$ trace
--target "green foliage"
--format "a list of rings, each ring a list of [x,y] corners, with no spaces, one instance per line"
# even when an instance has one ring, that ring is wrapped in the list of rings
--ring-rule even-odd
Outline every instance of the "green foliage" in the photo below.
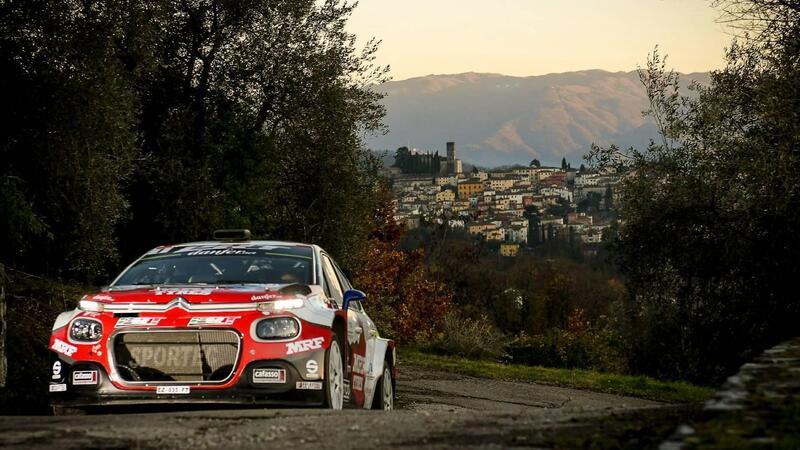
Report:
[[[727,68],[712,73],[710,86],[693,86],[696,95],[684,97],[679,94],[679,75],[667,70],[657,51],[639,74],[651,101],[651,113],[664,138],[643,151],[595,148],[589,158],[599,165],[611,165],[627,173],[622,188],[621,216],[623,220],[614,249],[626,278],[630,295],[624,309],[626,319],[624,327],[633,370],[661,377],[678,377],[705,382],[718,381],[761,349],[797,332],[800,307],[789,281],[800,277],[800,267],[795,263],[800,246],[797,230],[800,223],[800,132],[800,50],[800,10],[783,8],[779,2],[754,1],[736,2],[744,28],[774,20],[781,26],[761,29],[753,38],[733,43],[729,50]],[[756,11],[761,15],[758,21],[748,22]]]
[[[385,79],[386,69],[373,64],[377,43],[372,41],[357,50],[354,36],[344,29],[354,6],[337,0],[292,2],[195,0],[129,3],[110,0],[90,3],[43,1],[4,4],[0,46],[0,87],[8,94],[0,118],[5,125],[0,133],[1,223],[8,237],[0,260],[31,272],[94,281],[116,271],[120,259],[127,261],[156,244],[208,238],[213,228],[250,227],[256,237],[314,242],[325,246],[345,267],[354,267],[365,246],[376,190],[378,160],[361,146],[364,133],[379,132],[384,111],[371,84]]]
[[[559,217],[563,217],[573,210],[569,201],[563,198],[558,198],[557,203],[552,205],[547,206],[545,211],[547,215]]]
[[[59,313],[65,310],[74,308],[83,291],[81,286],[59,283],[13,271],[4,271],[0,267],[0,286],[5,287],[7,315],[6,317],[7,331],[6,347],[8,363],[8,375],[6,387],[0,390],[0,410],[10,414],[46,414],[50,412],[49,400],[45,394],[50,368],[52,353],[47,347],[50,336],[52,324]]]
[[[603,200],[603,196],[596,192],[589,192],[577,205],[578,212],[592,212],[599,211],[601,203]]]
[[[126,72],[123,62],[115,56],[117,40],[127,16],[102,5],[85,9],[73,3],[46,1],[42,2],[18,2],[4,6],[0,32],[5,37],[0,44],[0,87],[6,95],[0,119],[4,125],[0,134],[0,177],[14,180],[14,188],[6,182],[1,216],[12,217],[7,223],[10,238],[4,247],[3,261],[40,271],[63,272],[82,279],[92,279],[104,272],[117,258],[115,229],[128,205],[121,189],[132,171],[132,163],[137,154],[133,118],[136,107],[131,78]],[[18,213],[12,210],[22,204]]]
[[[621,302],[625,294],[624,285],[611,274],[593,269],[592,264],[571,261],[561,256],[542,257],[528,254],[521,254],[513,258],[501,258],[484,243],[477,241],[470,235],[449,229],[420,228],[407,232],[400,244],[400,248],[420,248],[424,250],[431,277],[448,285],[453,292],[453,300],[464,316],[475,319],[487,314],[504,333],[516,335],[523,331],[529,335],[541,334],[553,328],[567,329],[574,311],[581,310],[585,320],[593,324],[612,311],[612,305]]]
[[[627,360],[615,344],[607,329],[591,330],[576,332],[560,329],[552,329],[543,334],[532,336],[525,335],[516,341],[509,351],[513,362],[521,364],[554,367],[588,369],[602,372],[619,373],[627,373]]]
[[[473,359],[499,360],[505,356],[505,349],[509,341],[508,337],[497,329],[492,321],[486,316],[481,316],[477,319],[465,319],[455,312],[451,312],[444,317],[442,331],[421,339],[417,344],[430,351],[440,354],[458,356]]]
[[[440,173],[441,165],[441,160],[438,152],[421,154],[411,154],[408,148],[404,146],[397,149],[395,156],[395,160],[394,167],[399,167],[404,174],[428,174],[435,175]]]

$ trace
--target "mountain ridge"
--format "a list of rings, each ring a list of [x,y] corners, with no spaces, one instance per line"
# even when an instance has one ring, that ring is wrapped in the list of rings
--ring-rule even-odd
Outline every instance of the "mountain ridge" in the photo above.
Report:
[[[388,82],[378,86],[377,90],[387,95],[383,101],[387,109],[386,123],[390,133],[368,139],[368,145],[375,150],[387,150],[391,153],[398,147],[409,144],[414,148],[443,152],[445,141],[456,141],[460,158],[484,166],[526,164],[534,158],[553,165],[563,158],[578,164],[592,143],[642,146],[657,136],[655,125],[641,113],[647,108],[647,99],[636,72],[611,72],[599,69],[588,70],[520,77],[493,73],[435,74]],[[681,74],[682,86],[690,80],[708,83],[708,72]]]

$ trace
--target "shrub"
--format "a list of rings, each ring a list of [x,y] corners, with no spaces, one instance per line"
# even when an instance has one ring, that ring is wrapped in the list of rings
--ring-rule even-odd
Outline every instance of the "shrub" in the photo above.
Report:
[[[485,315],[475,319],[464,318],[454,312],[450,312],[444,317],[443,326],[443,331],[428,337],[421,337],[417,339],[425,350],[441,354],[459,356],[474,359],[484,359],[499,360],[506,356],[506,347],[509,342],[508,337],[497,329],[490,319]],[[428,342],[421,343],[422,338]]]
[[[0,390],[0,409],[8,414],[40,414],[49,412],[49,400],[46,394],[51,354],[47,347],[53,322],[59,313],[75,307],[83,289],[79,286],[63,284],[11,271],[4,272],[0,265],[0,285],[5,285],[7,313],[7,340],[6,345],[8,368],[6,386]]]
[[[511,360],[515,363],[553,367],[588,369],[606,372],[623,373],[627,371],[626,359],[622,353],[612,345],[612,337],[610,332],[605,329],[590,329],[579,331],[572,331],[554,328],[542,334],[533,336],[521,335],[509,349]]]

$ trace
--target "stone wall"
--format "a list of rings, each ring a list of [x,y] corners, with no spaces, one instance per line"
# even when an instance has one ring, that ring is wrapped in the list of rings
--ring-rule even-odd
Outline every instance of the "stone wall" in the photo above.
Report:
[[[800,448],[800,338],[796,338],[767,350],[752,362],[745,364],[736,375],[730,377],[714,397],[705,404],[703,413],[696,423],[681,425],[671,439],[661,445],[660,450],[730,448]]]

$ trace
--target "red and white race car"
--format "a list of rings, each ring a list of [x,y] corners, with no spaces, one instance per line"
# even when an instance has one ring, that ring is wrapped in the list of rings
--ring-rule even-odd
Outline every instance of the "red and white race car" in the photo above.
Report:
[[[380,337],[374,323],[361,307],[366,295],[354,289],[330,256],[318,246],[286,242],[250,241],[247,229],[217,232],[214,241],[156,247],[134,262],[106,288],[95,294],[84,296],[76,310],[60,314],[54,324],[49,346],[54,353],[49,389],[55,409],[124,403],[181,402],[269,403],[315,405],[339,410],[344,407],[393,409],[397,361],[394,342]]]

